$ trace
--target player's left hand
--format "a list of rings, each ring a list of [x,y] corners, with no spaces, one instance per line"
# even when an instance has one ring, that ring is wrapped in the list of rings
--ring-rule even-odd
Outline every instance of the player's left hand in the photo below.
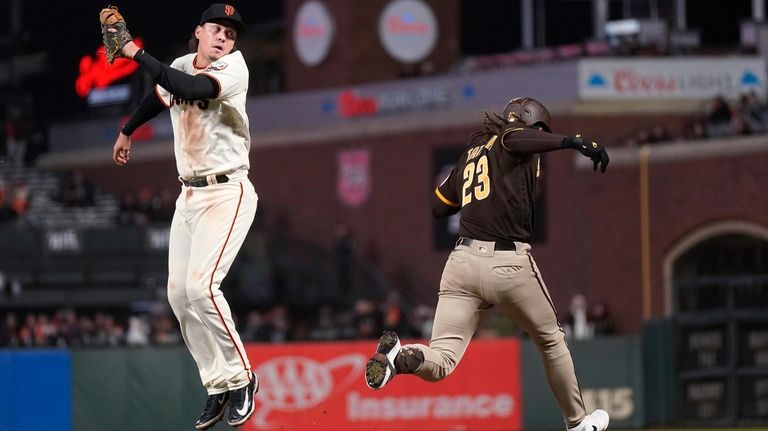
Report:
[[[117,57],[125,56],[122,50],[124,46],[133,40],[133,38],[127,28],[125,20],[118,10],[116,6],[110,6],[102,9],[99,13],[99,18],[101,26],[103,41],[105,48],[105,53],[108,63],[112,64]]]
[[[128,163],[130,157],[131,137],[124,134],[120,132],[116,141],[113,148],[113,160],[118,166],[123,166]]]
[[[596,152],[590,157],[593,162],[593,170],[597,170],[599,165],[601,173],[603,173],[606,171],[609,161],[609,157],[607,152],[604,147],[598,145]]]
[[[599,167],[602,174],[606,171],[609,160],[608,154],[604,147],[595,142],[585,141],[579,134],[574,137],[567,137],[564,141],[563,146],[576,149],[584,155],[592,160],[593,164],[593,169],[596,171]]]

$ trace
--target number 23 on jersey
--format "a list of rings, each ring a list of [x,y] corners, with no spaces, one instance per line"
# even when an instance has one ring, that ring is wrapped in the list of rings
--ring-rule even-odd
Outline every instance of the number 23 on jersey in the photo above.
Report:
[[[464,182],[462,188],[462,207],[472,202],[474,196],[474,200],[482,200],[489,197],[491,185],[488,159],[485,154],[475,161],[467,163],[463,171],[463,178]]]

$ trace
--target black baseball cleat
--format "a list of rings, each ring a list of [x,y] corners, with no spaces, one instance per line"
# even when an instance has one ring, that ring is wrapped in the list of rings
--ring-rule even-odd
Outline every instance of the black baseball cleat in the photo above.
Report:
[[[228,391],[220,394],[209,395],[202,413],[196,423],[195,428],[199,430],[204,430],[211,427],[223,417],[225,409],[230,399]]]
[[[371,389],[380,389],[393,378],[396,373],[395,366],[395,359],[401,350],[400,340],[394,331],[384,331],[383,335],[380,337],[376,352],[367,363],[365,372],[366,382]]]
[[[259,384],[258,377],[251,371],[251,376],[250,383],[245,387],[229,391],[230,395],[230,402],[229,411],[227,419],[227,423],[231,426],[236,427],[243,425],[248,420],[255,410],[255,405],[254,398],[259,388]]]

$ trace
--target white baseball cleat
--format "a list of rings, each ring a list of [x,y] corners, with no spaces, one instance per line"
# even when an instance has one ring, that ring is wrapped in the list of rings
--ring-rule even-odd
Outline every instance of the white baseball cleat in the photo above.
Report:
[[[607,412],[601,409],[597,409],[588,415],[577,425],[566,430],[571,431],[602,431],[606,430],[609,424],[609,416]]]
[[[372,389],[380,389],[393,378],[396,373],[395,368],[395,359],[401,350],[401,344],[397,334],[393,331],[384,331],[383,335],[380,337],[376,352],[366,365],[365,376],[367,385]]]

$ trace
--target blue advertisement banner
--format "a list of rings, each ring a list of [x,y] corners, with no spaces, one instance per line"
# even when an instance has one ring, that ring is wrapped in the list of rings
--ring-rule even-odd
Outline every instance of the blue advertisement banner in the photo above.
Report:
[[[72,430],[71,374],[71,360],[69,352],[49,350],[19,351],[7,351],[0,351],[0,418],[0,431],[25,431],[29,430],[66,431]]]

